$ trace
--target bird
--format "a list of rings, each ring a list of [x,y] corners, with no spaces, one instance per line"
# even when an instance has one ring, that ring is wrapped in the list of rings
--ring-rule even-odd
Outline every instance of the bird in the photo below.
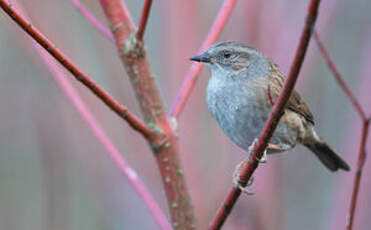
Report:
[[[258,50],[252,47],[236,41],[223,41],[210,46],[204,53],[190,58],[191,61],[201,62],[207,65],[211,72],[206,91],[206,103],[211,113],[225,134],[236,144],[241,148],[249,152],[256,142],[270,114],[283,86],[285,78],[277,64]],[[285,152],[300,144],[310,149],[328,169],[333,172],[340,170],[350,171],[350,167],[315,131],[314,117],[308,106],[295,89],[290,97],[275,131],[267,146],[266,153],[268,154]]]

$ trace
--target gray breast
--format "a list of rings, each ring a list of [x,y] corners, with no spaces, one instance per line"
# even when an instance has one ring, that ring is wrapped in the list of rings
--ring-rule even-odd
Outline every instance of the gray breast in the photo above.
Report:
[[[225,81],[222,83],[220,79],[212,77],[208,82],[206,98],[210,112],[226,135],[242,148],[247,151],[254,139],[259,137],[271,111],[271,106],[265,103],[266,102],[263,87],[251,89],[247,86],[246,82],[237,81]],[[277,144],[286,150],[295,146],[296,140],[296,135],[290,127],[280,122],[270,142],[274,144]]]
[[[269,114],[270,110],[263,105],[258,103],[260,89],[257,89],[255,93],[247,87],[244,83],[237,81],[224,81],[222,85],[218,78],[211,78],[208,83],[206,98],[209,109],[221,128],[226,134],[230,138],[240,147],[247,151],[254,139],[258,137]]]

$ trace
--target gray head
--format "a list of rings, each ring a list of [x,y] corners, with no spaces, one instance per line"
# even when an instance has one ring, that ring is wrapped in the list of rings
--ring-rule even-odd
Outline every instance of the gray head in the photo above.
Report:
[[[210,68],[213,76],[216,75],[236,75],[249,77],[250,76],[258,77],[259,76],[265,76],[269,70],[269,66],[270,60],[264,56],[261,52],[251,47],[239,42],[233,41],[226,41],[215,44],[207,49],[203,54],[190,58],[191,61],[196,61],[206,63]],[[246,72],[246,74],[239,74],[242,72]]]

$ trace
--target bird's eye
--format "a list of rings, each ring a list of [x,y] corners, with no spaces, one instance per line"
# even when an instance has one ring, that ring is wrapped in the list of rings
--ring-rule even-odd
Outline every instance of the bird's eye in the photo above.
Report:
[[[229,58],[230,58],[232,54],[229,52],[224,52],[223,55],[223,57],[228,59]]]

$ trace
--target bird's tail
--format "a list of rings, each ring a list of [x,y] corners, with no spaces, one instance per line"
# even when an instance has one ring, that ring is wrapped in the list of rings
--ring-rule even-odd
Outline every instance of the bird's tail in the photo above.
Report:
[[[332,150],[330,146],[326,143],[322,141],[317,141],[304,145],[307,147],[313,152],[328,169],[334,172],[340,169],[347,171],[351,170],[350,169],[350,168],[346,162]]]

